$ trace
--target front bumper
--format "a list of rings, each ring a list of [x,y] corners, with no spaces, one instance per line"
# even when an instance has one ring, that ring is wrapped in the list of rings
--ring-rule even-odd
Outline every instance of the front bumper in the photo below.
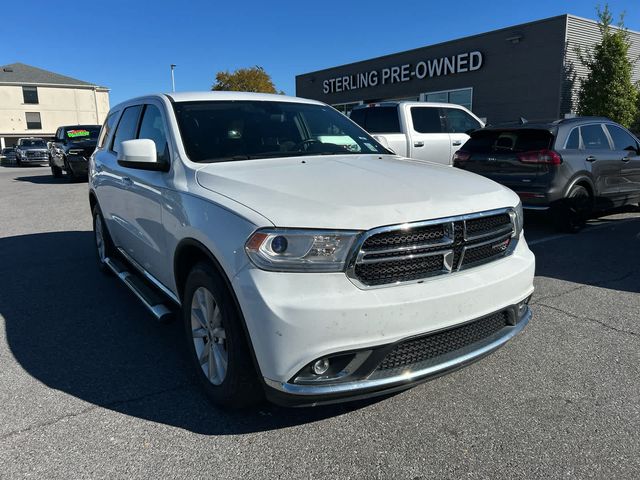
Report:
[[[48,163],[49,159],[47,155],[44,155],[40,156],[25,156],[15,157],[23,164],[39,164]]]
[[[402,375],[372,380],[363,379],[323,385],[293,384],[295,374],[314,360],[339,353],[373,349],[462,324],[517,305],[532,294],[535,259],[522,236],[511,256],[477,267],[427,279],[422,283],[370,290],[360,290],[342,273],[323,274],[267,272],[248,265],[231,280],[241,306],[261,374],[267,387],[267,396],[278,403],[295,404],[315,404],[374,395],[407,388],[416,383],[465,365],[496,349],[523,329],[530,317],[529,311],[513,328],[504,329],[481,345],[475,344],[468,349],[427,368],[418,368]]]
[[[462,349],[450,353],[416,368],[408,368],[402,372],[397,372],[393,375],[377,378],[367,378],[351,382],[317,385],[286,383],[264,379],[268,389],[266,393],[269,400],[280,405],[291,406],[314,406],[335,403],[347,400],[355,400],[374,397],[404,390],[442,375],[455,371],[483,358],[499,348],[523,330],[533,316],[528,306],[515,325],[506,327],[493,335]]]

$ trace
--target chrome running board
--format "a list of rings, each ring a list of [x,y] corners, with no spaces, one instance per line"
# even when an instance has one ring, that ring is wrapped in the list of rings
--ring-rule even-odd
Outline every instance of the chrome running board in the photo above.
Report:
[[[127,270],[125,266],[116,260],[107,257],[104,262],[113,272],[136,296],[158,321],[163,322],[167,322],[173,318],[173,311],[165,305],[163,298],[144,282],[138,275]]]

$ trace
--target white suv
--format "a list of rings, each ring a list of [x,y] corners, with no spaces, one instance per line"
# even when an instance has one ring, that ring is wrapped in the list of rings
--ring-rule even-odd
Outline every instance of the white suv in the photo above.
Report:
[[[99,263],[104,270],[114,272],[160,320],[179,310],[190,357],[208,395],[219,405],[238,407],[266,398],[281,404],[310,405],[368,396],[403,389],[482,357],[521,331],[531,317],[527,303],[533,291],[534,258],[523,237],[520,201],[513,192],[485,178],[456,169],[417,162],[393,155],[344,115],[319,102],[284,96],[225,92],[207,92],[147,96],[125,102],[111,109],[90,162],[89,189]]]

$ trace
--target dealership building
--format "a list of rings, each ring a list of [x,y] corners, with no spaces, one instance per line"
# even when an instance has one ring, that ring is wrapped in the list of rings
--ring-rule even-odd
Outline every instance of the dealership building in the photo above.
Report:
[[[392,100],[426,101],[456,103],[465,106],[490,123],[516,120],[522,117],[529,120],[556,119],[575,114],[580,80],[588,72],[579,60],[577,50],[588,51],[602,38],[597,22],[570,15],[562,15],[554,17],[402,52],[304,74],[296,76],[296,95],[325,102],[346,113],[358,104]],[[628,31],[632,45],[629,54],[629,59],[634,62],[633,81],[640,81],[640,61],[640,32]]]

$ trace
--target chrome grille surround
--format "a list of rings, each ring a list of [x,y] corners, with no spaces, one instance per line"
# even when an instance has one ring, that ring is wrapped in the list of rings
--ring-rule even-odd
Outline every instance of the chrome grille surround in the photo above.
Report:
[[[346,272],[348,278],[360,289],[384,288],[411,283],[421,283],[430,277],[451,274],[511,255],[517,244],[516,212],[514,208],[503,208],[457,216],[374,228],[363,233],[354,246],[347,263]],[[442,262],[439,268],[424,272],[416,278],[404,280],[375,283],[368,282],[359,275],[359,267],[375,264],[388,264],[434,256],[442,256]],[[442,234],[438,238],[417,244],[395,246],[388,248],[366,249],[367,240],[377,235],[397,232],[400,236],[425,227],[442,227]],[[487,256],[479,253],[481,248],[492,250],[496,247],[498,253]],[[478,228],[474,220],[489,225],[488,229]],[[503,215],[505,221],[496,223],[495,219]],[[475,259],[470,262],[465,262],[465,257]]]

